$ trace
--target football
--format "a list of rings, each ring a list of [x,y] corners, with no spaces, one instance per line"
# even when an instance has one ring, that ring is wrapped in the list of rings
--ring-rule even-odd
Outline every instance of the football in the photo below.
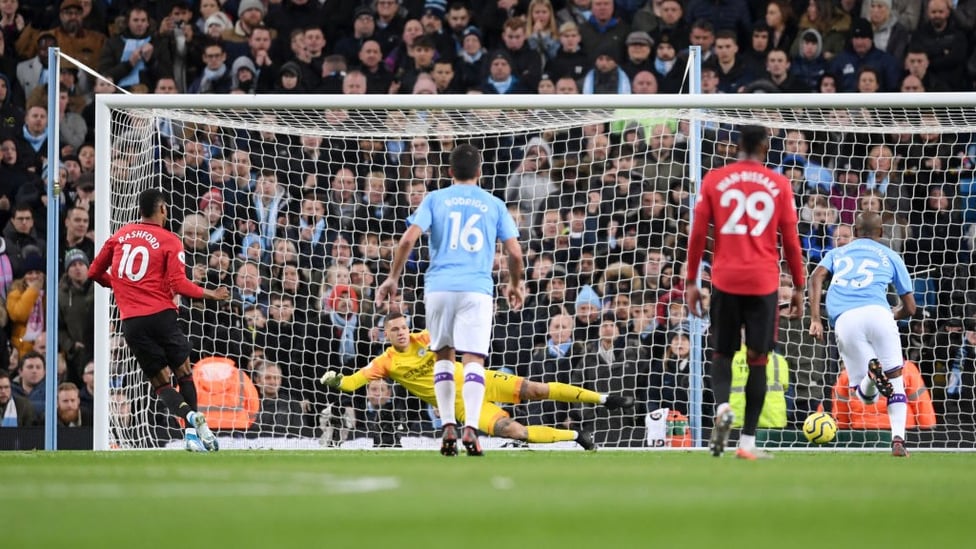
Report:
[[[837,424],[830,414],[824,412],[820,412],[809,415],[805,420],[803,426],[803,433],[808,441],[815,444],[827,444],[833,440],[837,431]]]

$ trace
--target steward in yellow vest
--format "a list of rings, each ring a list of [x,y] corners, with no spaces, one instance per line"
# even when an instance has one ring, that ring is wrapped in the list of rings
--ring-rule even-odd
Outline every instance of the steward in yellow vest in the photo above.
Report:
[[[771,351],[768,356],[767,367],[767,391],[758,426],[760,428],[785,428],[788,420],[785,392],[789,383],[789,366],[784,356]],[[749,366],[746,361],[746,348],[744,344],[734,355],[732,361],[732,379],[729,403],[735,415],[734,427],[742,427],[745,409],[745,388],[748,378]]]

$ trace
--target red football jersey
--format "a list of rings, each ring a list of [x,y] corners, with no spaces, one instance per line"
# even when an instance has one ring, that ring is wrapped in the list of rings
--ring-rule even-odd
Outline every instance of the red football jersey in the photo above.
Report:
[[[189,280],[185,272],[184,248],[181,241],[175,234],[159,225],[138,222],[125,225],[106,241],[90,266],[89,277],[103,286],[113,288],[121,319],[145,316],[169,309],[178,309],[173,299],[176,294],[198,299],[203,297],[204,289]]]
[[[724,292],[742,295],[767,295],[777,290],[779,284],[780,234],[785,255],[796,287],[804,287],[805,270],[797,228],[798,221],[791,185],[787,178],[754,161],[743,160],[709,172],[703,179],[689,241],[687,280],[694,283],[704,253],[709,227],[713,225],[713,260],[711,277],[712,285]]]

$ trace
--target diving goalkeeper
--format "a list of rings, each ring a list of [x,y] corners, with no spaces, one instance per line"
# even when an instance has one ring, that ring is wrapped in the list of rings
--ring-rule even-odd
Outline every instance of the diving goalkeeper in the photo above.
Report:
[[[632,396],[606,395],[571,385],[556,382],[544,383],[530,381],[522,377],[487,369],[485,376],[486,390],[478,428],[491,435],[534,443],[551,443],[561,441],[575,441],[586,450],[595,450],[596,446],[590,433],[580,430],[559,429],[545,426],[525,426],[510,418],[508,413],[493,403],[497,402],[517,404],[525,401],[549,399],[562,402],[600,404],[608,409],[629,408],[635,404]],[[436,407],[433,378],[434,353],[428,350],[429,336],[427,331],[410,333],[405,317],[399,311],[388,314],[384,325],[387,338],[392,345],[367,365],[352,375],[344,376],[334,371],[326,372],[320,380],[322,384],[348,392],[353,392],[375,379],[388,378],[398,382],[413,395]],[[464,408],[460,382],[464,374],[460,363],[455,364],[457,420],[464,420]]]

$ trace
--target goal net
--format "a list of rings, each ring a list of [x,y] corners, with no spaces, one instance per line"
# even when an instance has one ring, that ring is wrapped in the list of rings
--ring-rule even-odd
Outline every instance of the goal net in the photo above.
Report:
[[[878,210],[885,220],[883,241],[904,256],[914,277],[918,317],[899,324],[908,361],[909,437],[912,447],[972,448],[976,427],[973,405],[976,332],[971,265],[976,207],[976,97],[964,95],[897,95],[586,96],[395,96],[98,96],[99,189],[97,209],[99,242],[137,216],[136,197],[144,188],[159,187],[170,197],[171,228],[184,239],[188,275],[201,285],[233,287],[231,303],[179,301],[181,324],[190,339],[200,404],[227,447],[382,447],[435,448],[439,424],[435,407],[409,395],[397,384],[376,380],[352,395],[325,388],[316,381],[328,369],[350,375],[385,350],[384,319],[388,311],[373,304],[374,290],[387,274],[398,236],[425,193],[450,184],[446,157],[459,143],[474,143],[484,154],[482,185],[507,203],[522,232],[529,290],[523,311],[511,311],[499,297],[488,367],[542,382],[565,382],[601,392],[633,394],[638,405],[625,411],[547,401],[498,404],[522,424],[588,430],[602,447],[702,447],[710,432],[713,409],[708,371],[708,320],[691,319],[683,302],[682,282],[688,232],[700,174],[735,159],[738,127],[759,123],[772,131],[769,164],[794,181],[803,247],[810,271],[826,251],[850,238],[850,224],[858,211]],[[805,417],[820,408],[832,413],[841,427],[833,448],[886,447],[890,440],[885,410],[849,400],[832,333],[825,344],[809,338],[805,319],[782,319],[770,386],[775,394],[763,417],[758,440],[768,446],[809,447],[800,430]],[[109,292],[98,293],[99,395],[96,448],[178,447],[183,433],[154,397],[123,340]],[[407,263],[394,308],[405,315],[413,331],[424,329],[423,274],[429,255],[423,239]],[[509,276],[499,252],[495,275],[501,285]],[[788,303],[792,289],[783,275],[780,300]],[[489,448],[509,442],[491,437]]]

